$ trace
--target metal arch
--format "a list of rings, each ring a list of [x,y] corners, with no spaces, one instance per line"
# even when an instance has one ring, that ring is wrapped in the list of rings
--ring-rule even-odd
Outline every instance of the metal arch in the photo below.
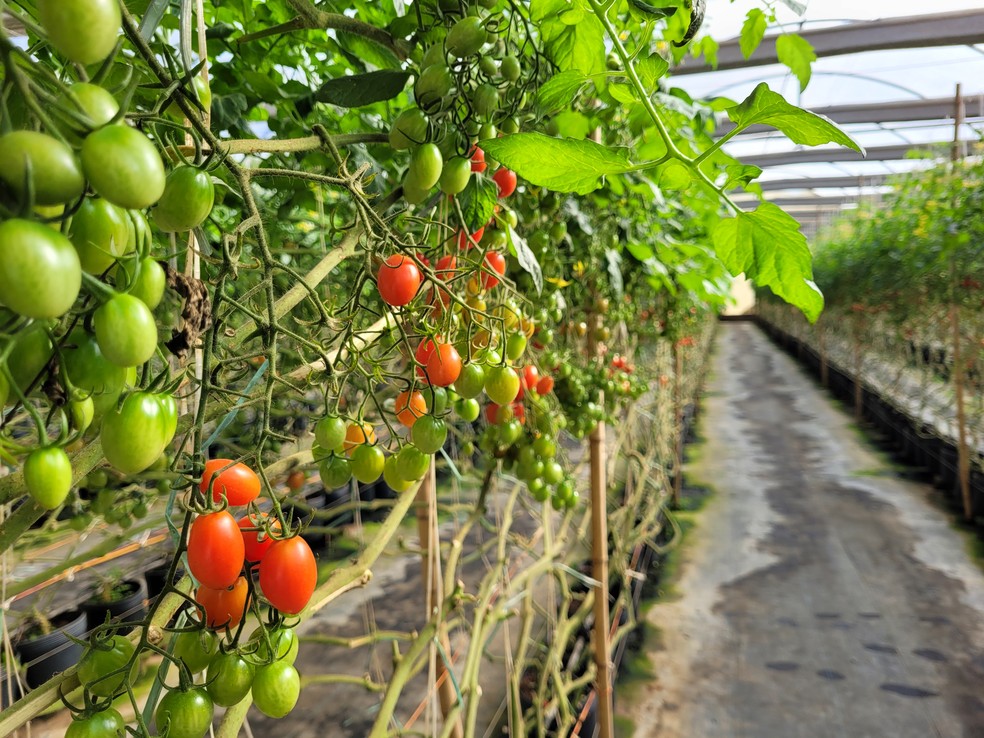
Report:
[[[948,152],[953,144],[952,140],[925,144],[880,146],[867,149],[867,156],[863,157],[856,151],[844,148],[825,148],[803,149],[740,157],[742,163],[758,166],[763,168],[788,164],[815,163],[858,162],[866,160],[875,161],[885,161],[906,159],[908,153],[913,151],[938,149],[942,152]],[[964,140],[960,143],[973,144],[977,141]],[[941,158],[946,154],[940,153]]]
[[[868,81],[888,87],[897,89],[918,99],[925,100],[929,98],[914,90],[899,84],[866,75],[848,72],[820,71],[814,71],[811,76],[816,77],[826,76],[839,77],[845,77]],[[749,84],[751,80],[742,80],[742,81],[729,84],[715,90],[707,94],[708,98],[720,96],[728,89],[744,84]],[[757,77],[755,81],[763,81],[777,79],[785,79],[791,76],[791,72],[786,72]]]

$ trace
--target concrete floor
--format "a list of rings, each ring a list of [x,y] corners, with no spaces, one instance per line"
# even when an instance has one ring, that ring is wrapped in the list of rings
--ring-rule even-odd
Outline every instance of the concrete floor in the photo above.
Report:
[[[885,460],[865,444],[842,411],[751,323],[721,325],[701,430],[707,442],[690,471],[694,482],[711,485],[715,491],[685,543],[678,600],[657,604],[647,616],[661,636],[650,657],[656,679],[620,699],[619,711],[633,721],[636,738],[867,738],[984,737],[984,575],[966,552],[966,538],[952,529],[949,516],[930,504],[931,488],[897,478]]]

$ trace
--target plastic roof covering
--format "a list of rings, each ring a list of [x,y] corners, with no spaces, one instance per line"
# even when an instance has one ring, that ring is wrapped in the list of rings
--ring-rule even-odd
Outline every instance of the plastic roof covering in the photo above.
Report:
[[[984,108],[984,39],[976,46],[954,46],[866,52],[818,59],[813,66],[813,78],[801,96],[797,80],[782,65],[767,65],[681,76],[672,81],[696,97],[724,96],[740,101],[761,81],[806,108],[931,98],[941,98],[955,95],[957,83],[961,84],[969,116],[960,134],[966,139],[977,140],[984,131],[984,117],[972,117]],[[982,0],[938,0],[930,5],[912,0],[810,0],[806,11],[801,17],[778,0],[778,24],[769,33],[779,30],[795,31],[843,25],[850,22],[966,10],[981,10]],[[954,139],[953,121],[853,124],[844,126],[864,147],[934,143]],[[926,160],[907,159],[895,161],[870,161],[790,164],[767,168],[763,180],[901,173],[927,166]],[[751,2],[727,3],[710,1],[706,29],[719,40],[737,36]],[[778,132],[741,135],[725,146],[727,151],[737,157],[791,151],[799,148]],[[827,188],[811,191],[816,195],[859,195],[880,193],[884,188]],[[769,198],[810,192],[797,191],[769,192]]]

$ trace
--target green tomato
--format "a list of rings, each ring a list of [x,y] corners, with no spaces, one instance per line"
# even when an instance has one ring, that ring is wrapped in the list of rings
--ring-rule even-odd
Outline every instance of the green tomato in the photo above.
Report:
[[[556,455],[556,443],[554,439],[547,435],[542,435],[534,440],[532,447],[538,457],[548,460],[551,459]]]
[[[390,145],[397,150],[405,150],[421,144],[426,140],[428,128],[428,121],[419,108],[414,107],[403,111],[396,118],[390,130],[389,137]]]
[[[423,55],[420,67],[422,70],[437,64],[447,65],[448,59],[442,44],[438,43],[427,48]]]
[[[151,214],[154,222],[163,232],[186,232],[198,227],[203,223],[214,207],[215,191],[210,174],[198,168],[188,165],[176,167],[167,177],[164,191]]]
[[[430,193],[430,189],[420,188],[406,178],[403,185],[403,193],[405,198],[409,204],[416,205],[423,203],[428,197]]]
[[[26,458],[23,469],[25,484],[30,495],[41,506],[50,510],[55,509],[63,503],[72,487],[72,466],[67,453],[61,448],[52,446],[35,450]]]
[[[461,399],[456,405],[456,412],[461,419],[467,422],[473,422],[478,419],[480,412],[480,406],[477,400],[473,399]]]
[[[119,692],[128,678],[131,684],[135,680],[139,665],[134,656],[135,648],[125,636],[115,635],[105,641],[87,650],[79,663],[77,671],[80,682],[93,694],[100,697],[110,697]],[[132,659],[133,663],[128,673],[124,668]]]
[[[500,65],[500,71],[504,79],[511,82],[515,82],[520,78],[522,71],[519,60],[514,56],[507,56],[502,61]]]
[[[99,711],[87,717],[74,717],[65,734],[65,738],[122,738],[127,735],[125,728],[126,724],[121,714],[116,710],[110,707]]]
[[[115,124],[104,127],[88,135],[82,145],[82,166],[89,183],[97,193],[120,207],[139,210],[149,207],[158,201],[164,192],[166,180],[163,162],[154,144],[141,132],[124,124]]]
[[[447,437],[447,427],[445,421],[432,415],[425,415],[415,422],[411,430],[411,439],[416,447],[425,454],[433,454],[443,447]]]
[[[0,372],[0,411],[7,404],[9,396],[10,389],[6,374]]]
[[[526,335],[520,331],[509,335],[506,344],[506,356],[511,361],[516,361],[521,358],[526,349],[528,341]]]
[[[56,230],[37,222],[14,218],[0,224],[0,299],[7,307],[23,316],[37,319],[56,318],[65,314],[73,306],[81,288],[82,271],[77,252],[68,239]]]
[[[504,406],[511,404],[515,400],[520,388],[520,377],[512,367],[493,366],[489,371],[486,379],[485,390],[492,402]]]
[[[122,23],[121,12],[117,0],[38,0],[37,11],[48,41],[55,49],[72,61],[85,65],[95,64],[103,61],[114,51]]]
[[[218,653],[208,665],[206,677],[206,690],[213,703],[225,707],[230,707],[242,701],[250,691],[255,673],[255,666],[237,652],[233,651],[226,653]]]
[[[78,254],[82,269],[88,273],[98,275],[103,273],[128,251],[130,239],[129,218],[121,209],[106,200],[99,198],[86,198],[72,219],[69,236]]]
[[[514,117],[509,117],[501,123],[501,129],[503,133],[511,135],[519,132],[520,128],[520,122]]]
[[[497,89],[491,85],[486,83],[479,86],[475,92],[472,99],[472,104],[476,114],[481,118],[489,118],[499,109],[499,94]]]
[[[438,183],[442,173],[443,161],[439,148],[434,144],[429,143],[420,145],[413,153],[405,182],[418,189],[428,190]]]
[[[446,194],[452,195],[456,195],[462,192],[466,188],[471,176],[471,160],[463,157],[454,157],[444,163],[439,182],[439,189]]]
[[[99,128],[110,123],[119,112],[119,104],[113,95],[105,89],[95,84],[81,82],[71,85],[60,101],[64,107],[81,113],[87,121],[88,130]]]
[[[500,426],[499,431],[499,435],[500,443],[504,446],[511,446],[519,439],[522,434],[522,425],[517,418],[512,418]]]
[[[296,704],[300,693],[300,676],[294,667],[284,661],[276,661],[266,666],[260,667],[256,672],[252,687],[252,693],[255,706],[265,715],[274,718],[282,718],[291,712]]]
[[[169,692],[162,698],[155,711],[155,722],[160,733],[166,732],[167,738],[202,738],[207,733],[212,722],[214,708],[213,703],[205,689],[201,687],[193,687],[186,690],[177,689]]]
[[[206,112],[210,110],[212,101],[212,93],[209,85],[201,75],[196,75],[192,80],[192,95],[200,104],[202,108]],[[184,121],[185,116],[180,106],[176,101],[172,101],[166,110],[166,114],[173,119],[179,122]]]
[[[446,38],[445,47],[448,53],[458,58],[464,58],[478,53],[487,42],[488,36],[482,19],[474,16],[468,16],[455,23],[450,30]]]
[[[219,639],[215,632],[207,629],[183,632],[176,635],[172,652],[174,656],[185,664],[192,675],[205,670],[219,649]]]
[[[490,123],[484,123],[480,128],[478,134],[478,139],[481,141],[498,138],[498,132],[494,124]]]
[[[139,261],[139,269],[135,278],[130,284],[128,293],[142,301],[150,310],[154,310],[161,302],[166,288],[167,278],[166,274],[160,263],[151,257],[147,257]],[[135,259],[131,264],[136,265]]]
[[[149,360],[156,352],[158,337],[157,330],[153,315],[147,305],[137,297],[129,294],[117,294],[97,309],[93,316],[93,324],[97,341],[103,354],[110,362],[123,367],[138,366]]]
[[[315,435],[316,443],[322,448],[330,451],[339,452],[343,449],[347,427],[345,422],[342,418],[335,416],[327,416],[318,421],[315,427]]]
[[[27,194],[26,183],[29,170],[36,205],[56,205],[76,200],[84,191],[85,184],[79,164],[72,150],[64,143],[46,134],[22,130],[0,135],[0,179],[22,198]]]
[[[100,438],[104,455],[113,467],[125,474],[136,474],[149,468],[162,454],[166,445],[169,422],[158,396],[147,392],[134,392],[127,396],[119,409],[114,408],[105,415],[102,424]]]
[[[446,64],[435,64],[425,68],[420,74],[414,86],[414,96],[418,106],[425,112],[430,113],[439,110],[450,93],[454,83],[454,79]]]
[[[74,430],[84,433],[91,425],[95,416],[95,407],[91,396],[78,400],[69,401],[69,414],[72,426]]]
[[[256,650],[254,656],[258,665],[264,665],[276,660],[282,660],[289,664],[294,664],[299,651],[299,640],[293,629],[281,626],[272,630],[268,633],[270,646],[267,645],[267,641],[263,634],[265,629],[261,626],[252,633],[249,640],[257,643]],[[271,645],[276,656],[272,657],[270,651]]]
[[[430,413],[438,417],[445,415],[447,411],[448,399],[448,393],[445,387],[432,386],[427,390],[424,393]]]
[[[411,444],[406,444],[397,455],[399,472],[401,477],[409,481],[416,481],[422,479],[429,469],[431,462],[431,457],[423,452],[415,446]]]
[[[486,378],[486,372],[483,366],[473,362],[464,365],[459,375],[454,384],[455,391],[462,397],[466,399],[470,399],[477,398],[484,390]]]
[[[94,337],[79,326],[70,335],[61,351],[61,370],[65,372],[72,385],[81,392],[92,397],[97,414],[102,414],[114,404],[126,385],[127,369],[111,363],[103,355]],[[49,344],[46,356],[50,356],[51,349]]]
[[[345,456],[333,455],[322,461],[319,466],[319,474],[325,488],[329,490],[335,489],[347,484],[351,480],[353,471],[350,460]]]
[[[497,62],[494,58],[486,56],[480,60],[479,65],[480,70],[487,76],[491,77],[496,76],[499,72],[499,66]]]
[[[555,485],[560,483],[563,478],[563,468],[557,461],[553,460],[545,461],[543,479],[549,484]]]
[[[355,447],[351,456],[351,464],[352,472],[356,479],[364,484],[368,484],[377,480],[384,471],[385,455],[379,447],[366,444],[360,444]]]
[[[537,501],[544,502],[550,497],[549,492],[542,478],[534,478],[527,481],[527,487],[530,493]]]
[[[405,479],[402,474],[398,455],[392,455],[386,458],[383,471],[383,478],[387,485],[393,490],[397,492],[403,492],[410,488],[413,484],[414,480]]]

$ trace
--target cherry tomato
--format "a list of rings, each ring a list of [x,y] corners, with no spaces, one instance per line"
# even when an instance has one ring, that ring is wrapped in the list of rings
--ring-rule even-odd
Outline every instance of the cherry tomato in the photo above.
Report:
[[[294,537],[275,541],[267,553],[260,567],[259,583],[265,597],[276,609],[285,614],[294,615],[300,613],[309,602],[317,584],[317,563],[309,545],[299,535]]]
[[[524,368],[522,378],[524,384],[526,389],[535,391],[540,378],[538,369],[534,365],[529,365]]]
[[[423,416],[427,411],[426,401],[422,392],[416,391],[404,390],[397,397],[395,405],[395,412],[400,423],[406,427],[411,428],[419,417]]]
[[[166,232],[183,232],[192,230],[202,224],[213,209],[215,195],[214,186],[208,173],[190,165],[183,165],[176,168],[167,176],[164,191],[151,214],[157,227]]]
[[[454,389],[462,398],[471,399],[478,397],[484,389],[486,376],[486,372],[482,365],[472,362],[464,365],[459,375],[454,384]]]
[[[378,446],[374,446],[362,444],[355,447],[351,456],[351,464],[352,472],[356,479],[364,484],[368,484],[377,480],[383,472],[385,461],[384,453]]]
[[[115,48],[122,21],[119,5],[115,0],[38,0],[37,7],[39,17],[49,42],[58,51],[72,61],[85,65],[95,64],[104,60]]]
[[[319,474],[324,487],[329,490],[336,489],[345,485],[351,480],[352,474],[351,460],[343,456],[333,454],[319,464]]]
[[[439,182],[439,187],[442,192],[449,195],[456,195],[462,192],[467,187],[472,172],[470,160],[463,157],[453,157],[444,163],[441,176]]]
[[[503,167],[498,170],[493,174],[492,178],[497,184],[499,191],[498,198],[505,198],[510,196],[515,191],[517,184],[517,176],[514,172]]]
[[[439,181],[443,166],[443,159],[439,149],[434,143],[425,143],[414,150],[407,174],[406,180],[412,187],[424,190],[430,190]]]
[[[397,456],[398,460],[398,469],[401,477],[411,481],[416,481],[422,479],[429,469],[431,462],[430,456],[424,453],[415,446],[411,444],[407,444],[402,448]]]
[[[506,270],[506,261],[504,255],[498,252],[490,251],[485,255],[485,262],[488,272],[483,271],[482,276],[482,284],[485,289],[490,289],[498,285],[500,281],[496,274],[500,276],[504,275]]]
[[[127,252],[129,235],[128,217],[120,208],[103,199],[90,197],[85,199],[72,219],[69,235],[78,253],[82,269],[91,274],[102,274]]]
[[[417,266],[407,257],[401,254],[394,254],[387,258],[381,267],[377,276],[377,287],[383,301],[392,306],[403,306],[409,304],[415,297],[422,281],[422,276]]]
[[[230,588],[214,589],[203,585],[196,590],[195,599],[201,607],[204,613],[203,620],[207,627],[214,629],[234,629],[239,625],[248,606],[248,585],[245,577],[240,576]]]
[[[204,670],[218,651],[219,645],[219,639],[215,632],[205,629],[183,632],[176,635],[172,653],[174,657],[184,662],[191,674],[195,674]]]
[[[211,483],[213,502],[220,502],[224,495],[230,506],[240,506],[249,504],[259,496],[261,489],[261,483],[257,474],[244,463],[234,463],[229,459],[212,459],[207,461],[199,487],[203,495],[207,493]],[[219,474],[213,482],[212,479],[214,474]]]
[[[488,371],[485,384],[485,390],[490,399],[498,405],[506,405],[512,403],[516,397],[520,386],[520,377],[513,368],[495,366]]]
[[[79,82],[71,85],[61,102],[64,107],[73,109],[77,113],[80,109],[82,114],[87,120],[87,126],[89,130],[101,127],[111,122],[119,111],[119,104],[111,93],[105,89],[95,84]]]
[[[23,469],[25,485],[32,498],[45,509],[53,510],[64,502],[72,486],[72,469],[71,462],[67,454],[62,448],[52,446],[37,449],[30,453],[25,461]]]
[[[305,484],[307,480],[307,476],[302,470],[295,470],[289,474],[286,483],[288,488],[293,491],[296,491],[302,488]]]
[[[266,531],[269,516],[265,513],[247,514],[238,520],[238,525],[242,530],[245,552],[244,557],[247,562],[260,562],[274,541]],[[281,531],[280,521],[273,517],[269,524],[269,528],[274,531]],[[246,530],[249,528],[257,528],[261,530]]]
[[[350,423],[346,429],[345,440],[343,446],[344,450],[350,457],[356,446],[364,444],[373,445],[376,441],[376,435],[372,425],[364,421]]]
[[[315,441],[322,448],[328,451],[337,452],[342,451],[346,435],[346,425],[343,419],[336,416],[328,416],[320,420],[315,427]]]
[[[211,724],[214,710],[213,703],[205,688],[196,686],[185,690],[178,689],[170,691],[162,698],[155,711],[155,720],[158,732],[162,734],[166,731],[167,738],[202,738],[208,731]]]
[[[255,666],[237,652],[218,653],[208,666],[206,678],[206,689],[213,703],[225,707],[230,707],[242,701],[250,691],[255,673]]]
[[[480,173],[485,171],[487,167],[484,151],[476,145],[473,148],[471,154],[471,162],[472,172],[476,172]]]
[[[234,517],[226,510],[198,516],[192,523],[188,541],[187,552],[188,563],[190,572],[201,584],[213,589],[226,589],[236,583],[240,576],[245,556],[245,547],[241,531]]]
[[[22,198],[26,195],[27,176],[29,171],[36,205],[56,205],[74,201],[83,193],[85,184],[81,168],[72,150],[64,143],[48,135],[31,131],[22,130],[0,135],[0,179]]]
[[[165,449],[169,421],[158,396],[150,393],[134,392],[126,397],[119,409],[114,408],[107,413],[103,420],[100,435],[103,454],[113,467],[126,474],[136,474],[149,468],[161,455]]]
[[[64,235],[45,225],[27,220],[13,218],[0,224],[0,244],[4,245],[0,253],[0,302],[15,312],[30,318],[43,319],[60,317],[73,306],[81,288],[82,270],[76,250]]]
[[[417,108],[410,108],[401,112],[394,121],[390,130],[389,137],[390,145],[397,150],[409,149],[424,142],[427,136],[428,122],[426,116]]]
[[[87,136],[82,145],[81,159],[84,173],[92,188],[100,195],[120,207],[131,209],[144,209],[156,203],[164,192],[166,178],[162,159],[153,143],[141,132],[124,124],[112,124],[95,131]]]
[[[476,16],[466,16],[454,24],[449,31],[445,40],[445,47],[448,53],[460,59],[478,53],[486,43],[488,38],[483,19]]]
[[[446,387],[452,384],[459,377],[461,370],[461,358],[457,351],[451,343],[436,343],[435,348],[427,358],[425,375],[428,381],[433,385],[441,387]]]
[[[283,718],[292,711],[298,700],[300,691],[300,677],[294,666],[284,661],[276,661],[270,664],[257,669],[252,686],[252,694],[255,706],[264,714],[272,718]]]
[[[93,322],[96,338],[103,355],[111,362],[122,367],[138,366],[149,360],[156,352],[158,337],[156,324],[152,313],[146,304],[135,296],[126,293],[116,295],[97,309],[93,315]]]
[[[249,639],[249,643],[255,643],[256,647],[253,658],[257,664],[262,665],[268,664],[276,660],[282,660],[289,664],[294,664],[299,651],[299,640],[293,629],[281,626],[267,632],[262,625],[252,633]]]
[[[136,649],[125,636],[115,635],[87,649],[79,663],[77,672],[80,682],[94,695],[101,697],[110,697],[117,693],[128,678],[132,684],[140,665],[133,658]],[[134,663],[128,673],[125,668],[132,659]]]
[[[424,454],[433,454],[443,447],[447,437],[447,426],[444,420],[431,415],[427,415],[417,421],[411,431],[411,438],[415,446]]]
[[[126,734],[125,728],[126,724],[121,714],[116,710],[110,707],[99,711],[87,717],[75,716],[65,733],[65,738],[123,738]]]
[[[544,396],[552,392],[554,385],[554,379],[549,376],[544,376],[539,379],[536,388],[536,390],[539,395]]]

